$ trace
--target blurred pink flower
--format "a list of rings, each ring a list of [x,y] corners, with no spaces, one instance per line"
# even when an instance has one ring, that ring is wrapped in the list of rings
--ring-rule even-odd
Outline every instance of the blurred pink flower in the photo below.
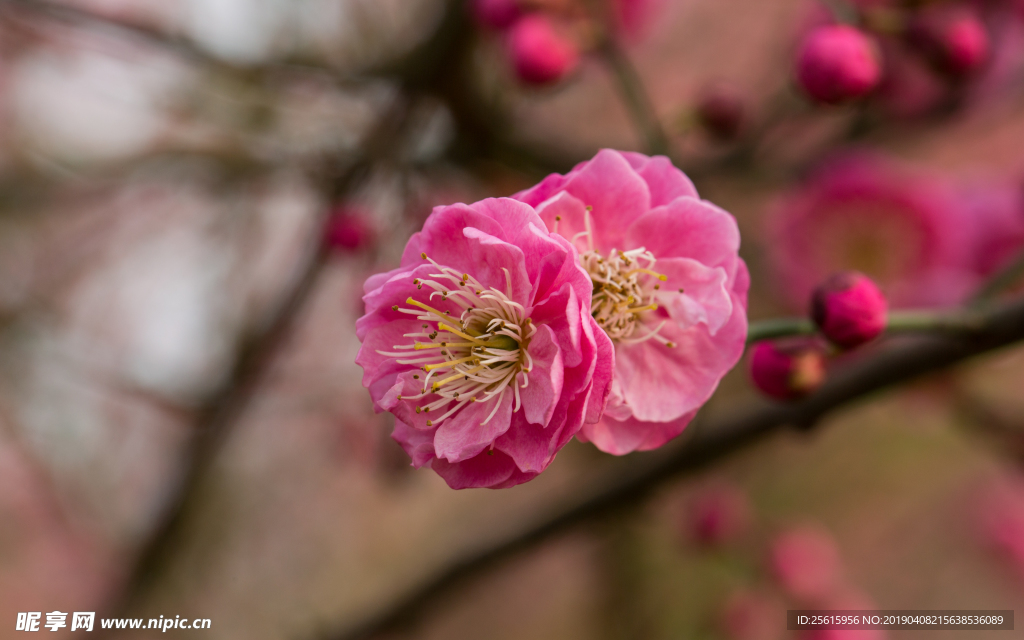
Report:
[[[578,436],[615,455],[656,448],[679,435],[742,354],[747,330],[746,310],[749,273],[738,253],[740,236],[733,216],[699,197],[690,180],[667,159],[605,149],[566,175],[552,174],[536,186],[513,197],[536,207],[548,228],[570,239],[580,251],[582,263],[595,282],[593,297],[594,317],[615,344],[615,375],[604,417],[596,424],[586,424]]]
[[[881,78],[881,61],[877,45],[868,35],[849,25],[833,25],[818,26],[806,36],[798,54],[796,76],[801,87],[814,99],[826,103],[837,103],[866,95],[877,86]]]
[[[791,596],[805,602],[818,601],[835,593],[841,582],[841,563],[838,549],[831,535],[821,527],[810,525],[799,525],[780,534],[772,543],[769,556],[770,568],[781,587]]]
[[[721,484],[705,488],[695,496],[685,516],[684,528],[690,538],[703,545],[714,546],[733,539],[742,534],[749,524],[751,517],[751,509],[746,494],[732,484]]]
[[[806,396],[816,390],[824,382],[826,375],[826,367],[824,349],[819,340],[812,338],[793,338],[784,340],[758,342],[751,351],[749,372],[751,380],[760,391],[770,397],[781,400],[797,400]]]
[[[607,394],[613,366],[612,344],[590,316],[591,283],[572,245],[556,234],[549,234],[533,207],[510,199],[488,199],[472,205],[437,206],[420,231],[408,241],[399,269],[369,277],[365,285],[366,315],[357,321],[357,335],[362,343],[356,362],[364,369],[363,385],[370,391],[376,411],[389,411],[397,417],[393,438],[407,450],[417,468],[429,464],[453,488],[483,487],[506,488],[530,480],[546,468],[556,454],[587,421],[597,421]]]
[[[527,84],[538,85],[550,84],[563,78],[574,69],[578,61],[578,51],[575,43],[559,32],[551,20],[540,14],[530,14],[518,20],[508,31],[508,49],[515,73],[519,80]]]
[[[728,640],[774,640],[782,636],[784,625],[780,623],[785,620],[785,611],[779,602],[767,595],[755,591],[737,590],[728,597],[718,619],[723,633]]]
[[[335,249],[346,252],[355,252],[367,249],[376,242],[377,234],[376,230],[370,218],[362,212],[342,206],[334,210],[330,215],[325,225],[324,238],[328,245]]]
[[[830,342],[846,349],[852,349],[876,338],[885,330],[887,322],[887,301],[873,281],[862,274],[850,270],[833,275],[816,288],[812,297],[811,314],[816,325]]]
[[[1024,248],[1024,185],[1013,183],[1009,184],[977,184],[963,190],[960,197],[967,222],[967,228],[972,234],[970,264],[975,273],[983,277],[991,275],[1008,265]]]
[[[614,26],[619,33],[628,40],[636,40],[642,38],[646,33],[664,7],[666,0],[610,0]]]
[[[894,307],[951,305],[960,301],[973,290],[979,280],[970,267],[970,240],[964,234],[968,228],[957,195],[938,178],[915,175],[877,156],[854,154],[828,162],[804,184],[781,198],[770,213],[767,249],[778,282],[796,309],[804,309],[815,285],[837,271],[855,269],[873,278]]]

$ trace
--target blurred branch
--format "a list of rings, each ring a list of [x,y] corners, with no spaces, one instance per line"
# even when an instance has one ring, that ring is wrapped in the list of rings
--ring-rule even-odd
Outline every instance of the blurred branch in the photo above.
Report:
[[[118,597],[111,608],[115,615],[132,611],[178,549],[184,524],[192,506],[197,503],[214,462],[232,428],[237,424],[276,356],[287,342],[297,319],[315,290],[329,258],[329,248],[317,235],[316,247],[308,256],[272,313],[254,328],[253,333],[241,341],[232,371],[222,386],[203,405],[197,413],[196,432],[184,457],[179,483],[153,528],[152,532],[138,552]],[[400,138],[408,112],[406,101],[399,97],[390,112],[382,116],[364,144],[364,151],[361,159],[334,173],[326,181],[324,187],[332,199],[340,199],[362,181],[375,163],[387,158],[387,150],[396,148],[396,139]]]
[[[751,345],[757,342],[769,339],[801,335],[813,335],[818,331],[812,321],[806,318],[781,318],[754,322],[749,325],[746,344]]]
[[[886,327],[886,334],[943,332],[954,333],[972,333],[981,329],[981,320],[977,313],[969,309],[960,311],[939,313],[923,311],[899,311],[890,313]],[[806,318],[780,318],[755,322],[749,325],[747,344],[752,344],[766,339],[815,334],[817,330],[813,322]]]
[[[978,331],[970,335],[933,335],[908,338],[837,372],[818,392],[797,404],[759,404],[739,415],[710,423],[686,443],[662,451],[633,455],[600,480],[587,484],[595,489],[524,528],[458,559],[371,619],[355,627],[325,636],[337,640],[364,639],[410,627],[427,614],[444,596],[510,558],[576,526],[613,511],[634,508],[655,489],[667,481],[697,471],[790,426],[808,430],[833,411],[889,387],[962,363],[970,358],[1024,340],[1024,298],[982,313]]]
[[[647,153],[651,155],[668,155],[669,149],[668,140],[656,111],[636,69],[626,54],[612,37],[604,37],[597,51],[608,67],[617,84],[631,118],[644,141]]]
[[[190,39],[174,35],[149,26],[95,13],[76,7],[47,0],[0,0],[0,7],[24,11],[55,22],[107,32],[113,35],[130,39],[171,52],[186,60],[214,70],[253,78],[275,75],[303,73],[332,78],[337,83],[354,84],[359,81],[354,77],[344,79],[339,70],[319,60],[306,59],[244,65],[229,62],[207,52]]]

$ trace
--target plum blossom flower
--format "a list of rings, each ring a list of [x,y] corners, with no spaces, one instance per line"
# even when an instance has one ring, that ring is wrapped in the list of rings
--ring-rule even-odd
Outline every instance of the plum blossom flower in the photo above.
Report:
[[[795,308],[802,310],[816,285],[837,271],[857,270],[874,279],[893,307],[952,305],[964,299],[979,282],[970,265],[970,242],[965,242],[964,232],[973,226],[964,217],[964,209],[957,193],[940,179],[911,172],[876,155],[851,154],[827,162],[801,186],[780,198],[768,215],[768,253],[777,279]]]
[[[815,525],[804,524],[793,527],[781,533],[772,543],[769,556],[770,570],[784,591],[795,598],[805,602],[834,595],[842,584],[842,568],[838,547],[828,531]]]
[[[566,175],[552,174],[535,187],[512,196],[533,206],[551,230],[569,239],[580,251],[582,264],[593,280],[593,317],[615,345],[615,374],[606,410],[600,422],[584,425],[578,437],[613,455],[656,448],[680,434],[742,354],[747,330],[746,309],[749,274],[738,254],[740,236],[733,216],[699,197],[691,181],[666,158],[603,149],[591,160],[580,164]]]
[[[398,269],[370,277],[364,285],[366,313],[357,323],[357,336],[363,342],[356,361],[364,370],[363,384],[370,392],[376,411],[390,411],[397,419],[392,437],[405,448],[417,468],[428,464],[453,488],[481,487],[504,488],[528,481],[543,471],[585,422],[598,420],[610,385],[613,346],[591,317],[590,282],[571,243],[549,232],[532,207],[510,199],[489,199],[470,205],[459,204],[435,208],[422,230],[410,238]]]

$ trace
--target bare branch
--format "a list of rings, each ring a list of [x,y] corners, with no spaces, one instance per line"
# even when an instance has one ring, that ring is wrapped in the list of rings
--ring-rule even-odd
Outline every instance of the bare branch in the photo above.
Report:
[[[479,549],[456,561],[363,624],[325,636],[335,640],[360,640],[413,626],[448,593],[478,577],[494,566],[580,524],[613,511],[632,508],[664,482],[699,470],[790,425],[809,430],[824,416],[870,394],[965,361],[972,357],[1024,340],[1024,299],[982,313],[978,332],[968,334],[907,338],[857,362],[838,374],[810,398],[795,404],[761,404],[737,416],[706,425],[688,443],[655,453],[632,455],[634,460],[621,466],[601,482],[591,483],[597,488],[588,495],[561,508],[529,526]]]

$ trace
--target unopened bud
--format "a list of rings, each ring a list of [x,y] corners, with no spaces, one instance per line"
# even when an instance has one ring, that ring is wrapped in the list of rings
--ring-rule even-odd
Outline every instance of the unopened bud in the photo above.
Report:
[[[856,28],[846,25],[826,25],[815,29],[806,37],[798,56],[796,73],[799,84],[812,98],[821,102],[834,104],[866,95],[876,87],[881,79],[881,62],[878,47],[870,37]]]
[[[508,35],[508,48],[516,75],[524,83],[535,85],[549,84],[560,80],[576,67],[578,59],[577,47],[572,41],[560,34],[550,20],[541,15],[535,14],[526,16],[516,22],[510,29]]]
[[[817,341],[810,339],[794,339],[775,342],[760,342],[754,346],[750,360],[750,373],[752,381],[759,390],[771,397],[782,400],[794,400],[804,397],[818,388],[826,377],[825,358],[822,347]]]
[[[709,132],[721,140],[729,140],[735,138],[743,126],[746,115],[746,106],[743,97],[734,86],[722,84],[706,89],[700,98],[696,108],[696,116],[699,123]]]
[[[815,290],[812,296],[811,313],[813,320],[828,340],[841,347],[848,349],[857,347],[876,338],[884,331],[887,323],[887,300],[872,279],[858,272],[848,271],[833,275]]]
[[[485,28],[502,31],[511,26],[522,14],[522,8],[518,0],[471,0],[472,13],[478,23]]]
[[[990,38],[985,26],[976,12],[965,6],[955,5],[937,5],[923,11],[911,24],[907,33],[908,40],[928,57],[936,68],[942,72],[955,77],[967,76],[977,71],[988,61],[990,52]]]
[[[358,252],[366,249],[375,244],[377,233],[367,215],[343,206],[338,208],[331,214],[326,223],[324,233],[324,240],[330,247],[343,252]]]

